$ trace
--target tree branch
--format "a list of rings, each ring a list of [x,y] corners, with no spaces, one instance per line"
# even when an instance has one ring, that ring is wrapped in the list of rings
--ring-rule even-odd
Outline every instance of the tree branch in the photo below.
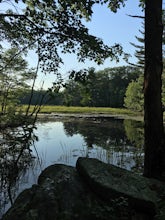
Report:
[[[146,18],[144,16],[134,15],[128,15],[128,14],[126,15],[130,17],[143,19]]]

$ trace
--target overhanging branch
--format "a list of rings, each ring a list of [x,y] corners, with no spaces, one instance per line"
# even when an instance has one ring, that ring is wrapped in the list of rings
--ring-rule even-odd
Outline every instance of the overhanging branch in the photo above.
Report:
[[[130,17],[143,19],[146,17],[137,15],[131,15],[128,14],[126,15]]]

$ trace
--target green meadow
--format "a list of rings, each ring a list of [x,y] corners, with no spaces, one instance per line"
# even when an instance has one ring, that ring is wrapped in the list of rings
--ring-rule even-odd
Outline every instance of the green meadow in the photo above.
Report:
[[[87,114],[103,114],[120,115],[138,116],[142,115],[142,113],[132,111],[127,109],[122,108],[118,108],[100,107],[77,107],[73,106],[69,107],[65,106],[57,106],[45,105],[47,106],[42,106],[40,110],[40,113],[50,114],[53,113],[67,113]],[[25,105],[24,104],[21,108],[22,111],[26,111],[24,110],[28,107]],[[32,105],[30,111],[34,108]]]

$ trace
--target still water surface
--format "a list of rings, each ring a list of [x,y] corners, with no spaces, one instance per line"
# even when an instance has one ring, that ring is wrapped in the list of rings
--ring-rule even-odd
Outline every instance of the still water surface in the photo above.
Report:
[[[74,166],[78,157],[88,157],[97,158],[107,163],[110,163],[137,172],[141,172],[143,165],[143,126],[141,122],[136,121],[110,118],[88,118],[86,119],[71,119],[37,122],[36,127],[27,127],[11,130],[1,131],[0,136],[0,176],[0,217],[4,213],[22,190],[30,187],[37,182],[38,176],[45,167],[55,163],[61,163]]]

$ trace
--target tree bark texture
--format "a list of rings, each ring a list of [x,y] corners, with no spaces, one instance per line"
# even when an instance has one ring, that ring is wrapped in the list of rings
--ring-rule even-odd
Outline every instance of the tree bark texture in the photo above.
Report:
[[[163,63],[162,62],[162,35],[163,31],[162,18],[162,0],[146,0],[145,11],[145,60],[144,83],[144,127],[145,139],[144,144],[145,150],[144,171],[144,175],[148,177],[152,177],[160,179],[162,178],[165,171],[165,143],[164,138],[163,119],[163,115],[161,97],[161,91],[162,81],[161,79]]]

